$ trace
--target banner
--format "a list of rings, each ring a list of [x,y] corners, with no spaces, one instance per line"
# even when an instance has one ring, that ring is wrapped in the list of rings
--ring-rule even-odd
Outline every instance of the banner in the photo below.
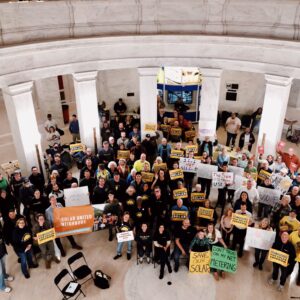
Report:
[[[233,183],[233,173],[231,172],[213,172],[212,175],[212,188],[216,188],[220,189],[225,187],[227,185],[232,185]]]
[[[127,231],[123,232],[120,232],[115,235],[117,235],[117,239],[118,243],[131,241],[135,239],[134,238],[133,231]]]
[[[267,259],[272,262],[279,264],[285,267],[289,266],[288,265],[289,255],[281,251],[271,248],[269,251]]]
[[[214,121],[207,121],[199,120],[198,125],[198,129],[199,137],[204,137],[208,136],[210,137],[214,137],[216,132],[216,122]]]
[[[193,202],[204,202],[205,200],[206,195],[207,194],[203,193],[192,192],[191,195],[191,200],[190,198],[191,202],[195,203]]]
[[[184,157],[184,151],[182,150],[176,150],[172,149],[170,154],[170,158],[177,159],[181,158],[179,157]]]
[[[185,188],[181,188],[183,189],[177,189],[173,190],[173,198],[175,199],[188,198],[188,196],[187,189]]]
[[[209,274],[210,272],[210,257],[211,255],[210,251],[202,252],[195,252],[191,251],[190,253],[189,272],[193,274]]]
[[[174,221],[181,221],[187,218],[188,218],[188,211],[184,211],[172,210],[171,213],[171,220]]]
[[[157,124],[155,123],[145,123],[144,126],[144,131],[156,131],[157,127]]]
[[[194,153],[198,152],[198,146],[196,145],[187,145],[185,148],[186,153],[193,152]]]
[[[73,154],[77,152],[84,152],[86,149],[85,145],[81,143],[77,143],[75,144],[70,144],[70,153]]]
[[[275,240],[276,234],[276,232],[272,231],[264,230],[262,229],[249,227],[247,230],[246,238],[245,240],[245,244],[246,246],[264,250],[269,250],[272,246]]]
[[[156,174],[160,169],[165,170],[167,170],[167,164],[165,163],[159,163],[161,164],[154,163],[153,165],[153,169]]]
[[[175,170],[171,170],[169,171],[170,179],[170,180],[174,180],[182,178],[184,178],[184,175],[182,169],[173,169]]]
[[[130,151],[128,150],[118,150],[117,153],[117,158],[118,160],[123,159],[127,160],[128,159],[130,158]]]
[[[270,178],[272,174],[264,170],[260,170],[259,175],[258,173],[258,178],[263,181],[268,178]]]
[[[94,225],[94,210],[92,206],[81,206],[79,207],[74,207],[54,208],[53,214],[54,218],[54,226],[56,233],[56,237],[62,237],[72,235],[87,233],[91,232]]]
[[[56,233],[54,228],[51,228],[51,229],[43,231],[39,233],[37,233],[38,245],[40,245],[46,243],[46,242],[54,240],[56,237]]]
[[[211,256],[210,267],[215,269],[220,270],[231,273],[235,273],[237,269],[237,252],[232,250],[216,246],[213,246]]]
[[[149,172],[141,172],[142,178],[143,181],[149,183],[149,182],[152,183],[154,176],[154,174]]]
[[[248,215],[244,215],[236,213],[233,213],[232,215],[231,224],[243,229],[246,229],[248,227],[249,219],[250,219]]]
[[[190,131],[185,131],[185,138],[188,139],[194,138],[196,135],[196,131],[194,130],[188,130]]]
[[[170,131],[170,135],[175,136],[181,136],[182,132],[182,128],[175,127],[171,127]]]
[[[259,195],[259,202],[264,204],[272,206],[272,207],[280,200],[281,192],[280,190],[271,189],[259,186],[257,188]]]
[[[197,176],[201,178],[208,179],[212,179],[212,174],[213,172],[217,172],[218,168],[217,166],[213,165],[200,163],[198,168],[197,171]]]
[[[213,219],[214,211],[214,209],[211,209],[203,207],[199,207],[198,210],[197,215],[199,218],[203,218],[211,220]]]
[[[87,185],[82,187],[70,188],[62,190],[64,191],[64,195],[65,203],[66,207],[77,206],[89,205],[90,203],[89,193]]]
[[[197,160],[190,158],[182,158],[182,156],[179,160],[179,169],[180,167],[183,171],[184,172],[196,173],[200,162]]]

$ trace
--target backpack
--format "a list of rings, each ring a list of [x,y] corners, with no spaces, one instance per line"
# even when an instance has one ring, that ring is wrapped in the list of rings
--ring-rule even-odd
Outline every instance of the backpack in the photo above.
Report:
[[[111,277],[107,275],[100,270],[96,270],[94,274],[94,282],[96,286],[102,289],[106,289],[109,288],[109,280],[111,280]]]

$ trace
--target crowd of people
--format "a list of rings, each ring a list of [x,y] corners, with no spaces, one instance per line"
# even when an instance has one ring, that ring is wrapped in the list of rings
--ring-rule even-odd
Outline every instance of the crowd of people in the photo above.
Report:
[[[260,154],[256,156],[250,152],[255,141],[252,130],[257,124],[245,129],[240,135],[238,146],[234,145],[242,127],[234,113],[226,122],[227,140],[228,147],[219,145],[217,136],[198,139],[192,122],[185,119],[184,114],[180,109],[175,110],[171,118],[167,117],[162,106],[158,110],[158,130],[163,134],[161,139],[159,133],[147,134],[142,139],[138,120],[133,119],[130,115],[125,116],[126,106],[120,99],[115,105],[116,117],[111,120],[105,120],[101,128],[102,146],[98,153],[93,153],[92,149],[87,148],[77,165],[80,169],[78,178],[72,174],[71,167],[63,162],[59,140],[54,140],[52,149],[48,152],[50,159],[50,176],[48,182],[34,165],[30,177],[23,177],[20,171],[15,171],[9,181],[0,174],[0,210],[3,221],[0,232],[0,289],[8,293],[12,290],[6,284],[14,278],[8,275],[5,269],[6,245],[11,245],[21,266],[21,270],[25,278],[30,278],[29,268],[38,268],[38,257],[40,253],[48,270],[52,261],[59,263],[52,241],[39,246],[36,242],[38,233],[53,227],[53,211],[65,206],[64,189],[87,186],[91,204],[106,204],[103,213],[103,221],[108,229],[108,241],[113,243],[116,232],[134,231],[139,263],[155,261],[160,263],[159,279],[163,278],[166,264],[169,273],[178,272],[180,265],[180,257],[185,257],[187,267],[189,263],[189,253],[193,251],[200,252],[210,250],[213,245],[238,250],[238,256],[242,258],[247,229],[231,224],[232,213],[236,213],[249,216],[249,226],[276,232],[276,238],[273,248],[289,254],[289,264],[286,268],[274,262],[269,284],[274,284],[281,271],[278,289],[281,292],[288,277],[293,271],[296,261],[300,266],[300,186],[299,159],[290,148],[286,153],[278,144],[276,157]],[[170,171],[179,169],[179,156],[200,160],[202,164],[216,165],[219,172],[227,172],[230,165],[244,168],[246,183],[231,190],[228,185],[218,189],[217,197],[212,197],[211,189],[212,179],[197,177],[196,173],[184,172],[182,177],[174,179],[170,177]],[[272,176],[263,180],[256,177],[262,170],[274,174],[291,177],[292,182],[287,192],[283,194],[280,201],[272,207],[260,202],[257,186],[273,189]],[[126,244],[126,256],[129,261],[132,257],[133,241],[117,243],[116,253],[113,259],[121,258],[124,244]],[[268,250],[255,249],[253,267],[262,270]],[[214,210],[212,219],[200,218],[197,213],[200,206]],[[75,114],[70,128],[75,143],[79,138],[79,129]],[[49,117],[45,127],[51,135],[58,127]],[[187,188],[187,197],[182,198],[174,197],[173,190]],[[178,221],[172,218],[172,211],[186,212],[184,219]],[[204,200],[193,202],[191,196],[194,192],[205,194]],[[67,256],[59,237],[54,242],[59,249],[62,257]],[[225,273],[211,268],[214,279],[225,278]],[[72,248],[83,249],[76,242],[74,236],[67,236]],[[297,285],[300,285],[300,271],[298,271]],[[170,264],[174,259],[174,267]]]

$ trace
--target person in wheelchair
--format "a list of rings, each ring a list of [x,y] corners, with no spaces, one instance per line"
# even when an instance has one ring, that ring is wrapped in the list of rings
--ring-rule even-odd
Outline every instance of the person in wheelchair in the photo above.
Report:
[[[148,265],[151,262],[150,255],[152,251],[152,238],[151,233],[148,227],[147,223],[142,223],[140,227],[137,231],[135,239],[137,243],[137,250],[139,263],[143,263],[143,259],[145,255],[147,260]]]

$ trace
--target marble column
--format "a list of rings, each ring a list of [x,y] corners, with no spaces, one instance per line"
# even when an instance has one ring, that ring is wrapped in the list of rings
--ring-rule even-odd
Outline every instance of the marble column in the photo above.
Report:
[[[157,124],[157,77],[159,69],[158,67],[146,67],[144,68],[138,68],[139,79],[140,99],[140,109],[141,131],[141,138],[143,139],[146,133],[151,133],[146,131],[145,130],[145,124]]]
[[[3,89],[3,95],[8,117],[19,164],[23,175],[29,175],[31,171],[31,167],[35,166],[39,167],[38,156],[37,157],[36,144],[38,147],[41,161],[43,162],[41,146],[41,136],[39,132],[33,103],[32,92],[33,82],[25,82],[27,83],[16,84]]]
[[[204,123],[211,124],[215,124],[214,130],[215,128],[216,130],[218,111],[220,95],[220,86],[222,70],[220,69],[200,69],[202,75],[201,98],[199,109],[200,116],[199,121],[199,126]]]
[[[272,154],[270,155],[275,155],[276,151],[276,144],[280,141],[282,133],[283,128],[284,120],[286,113],[291,86],[292,78],[270,75],[266,74],[265,77],[266,83],[266,87],[264,100],[263,109],[259,131],[258,142],[258,146],[262,144],[264,135],[264,151],[265,155]]]
[[[98,150],[100,145],[100,124],[98,110],[97,92],[96,87],[97,71],[88,71],[90,72],[77,73],[73,74],[76,102],[77,111],[79,123],[80,133],[81,140],[83,144],[95,150],[94,135],[94,130],[96,130],[96,139]]]

